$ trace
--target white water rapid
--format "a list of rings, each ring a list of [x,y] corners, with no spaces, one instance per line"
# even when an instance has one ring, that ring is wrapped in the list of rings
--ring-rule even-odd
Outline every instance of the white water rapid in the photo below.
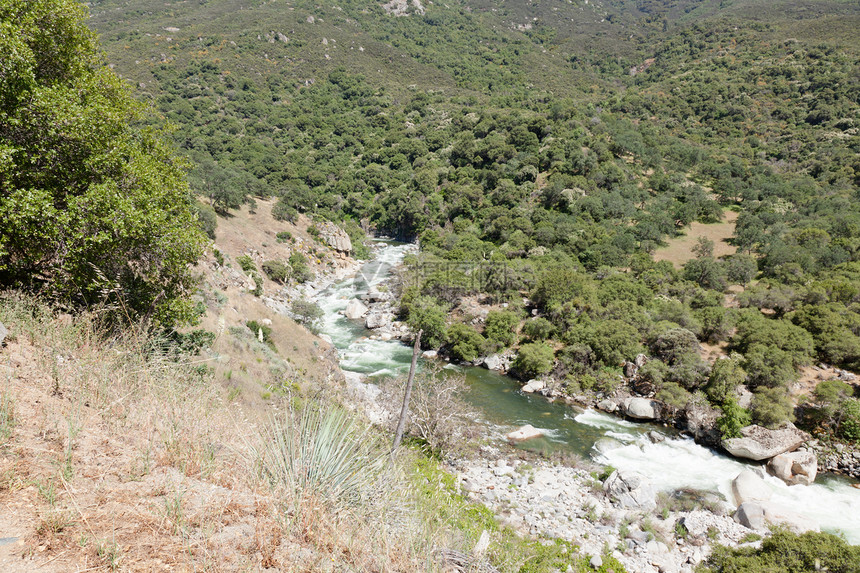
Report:
[[[638,424],[590,410],[580,413],[562,404],[551,404],[541,397],[522,394],[516,381],[480,368],[463,368],[473,392],[468,399],[480,413],[480,418],[494,427],[512,427],[527,423],[546,429],[549,439],[538,441],[539,445],[555,450],[563,449],[591,456],[598,462],[641,474],[659,490],[666,491],[688,488],[718,492],[733,504],[730,482],[748,465],[698,445],[691,440],[670,436],[658,443],[652,443],[644,434],[650,429],[666,435],[658,426]],[[371,340],[362,320],[350,321],[340,314],[350,300],[385,282],[390,272],[414,246],[381,243],[374,260],[366,264],[355,278],[341,282],[324,291],[316,300],[325,312],[322,331],[331,337],[340,354],[341,366],[344,370],[358,372],[371,376],[401,373],[407,371],[412,349],[396,340]],[[774,501],[814,520],[826,531],[843,533],[849,542],[860,545],[860,491],[852,487],[849,481],[831,476],[819,476],[813,486],[789,486],[769,475],[765,480],[772,491]],[[600,437],[610,437],[620,442],[621,446],[599,454],[591,447]]]

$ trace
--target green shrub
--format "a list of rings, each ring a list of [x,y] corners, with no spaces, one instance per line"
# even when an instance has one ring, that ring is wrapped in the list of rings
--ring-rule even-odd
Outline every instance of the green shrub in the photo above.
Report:
[[[259,337],[262,333],[262,342],[268,345],[274,349],[274,345],[271,338],[272,328],[264,324],[258,322],[254,320],[250,320],[245,323],[248,328],[252,331],[255,337]]]
[[[530,320],[526,321],[523,327],[523,333],[533,341],[542,341],[551,337],[554,331],[554,327],[550,321],[542,317],[538,317]]]
[[[298,219],[298,212],[294,207],[289,206],[281,197],[272,208],[272,215],[275,220],[282,221],[286,221],[294,224]]]
[[[423,330],[421,345],[426,348],[437,348],[445,342],[447,330],[446,322],[447,312],[433,297],[425,296],[419,296],[412,300],[409,305],[407,315],[407,322],[414,331]]]
[[[235,259],[242,270],[247,273],[256,272],[257,268],[252,258],[248,255],[241,255]]]
[[[281,231],[276,234],[276,239],[278,243],[282,243],[291,242],[293,239],[292,233],[288,231]]]
[[[515,330],[519,322],[517,315],[509,311],[490,311],[487,316],[485,322],[484,336],[490,341],[498,344],[504,347],[512,345],[516,340]]]
[[[712,554],[701,567],[702,572],[725,573],[799,573],[819,571],[844,572],[857,572],[860,561],[860,546],[850,546],[842,539],[829,533],[809,532],[798,535],[783,529],[777,529],[772,536],[763,540],[760,548],[746,547],[732,549],[719,545],[715,546]]]
[[[732,395],[728,395],[724,400],[721,407],[722,415],[717,421],[717,427],[720,432],[721,437],[724,439],[741,437],[740,430],[751,423],[751,417],[748,411],[740,406]]]
[[[473,329],[466,325],[458,323],[451,326],[447,329],[446,340],[450,347],[450,352],[452,357],[458,360],[470,362],[476,359],[482,351],[485,341],[484,337]]]
[[[222,253],[217,249],[213,249],[213,255],[216,261],[219,266],[224,266],[225,262],[225,259]]]
[[[860,401],[853,398],[848,398],[844,403],[842,407],[842,418],[839,425],[838,434],[847,440],[855,442],[860,441]]]
[[[296,251],[291,254],[289,258],[289,263],[292,269],[292,276],[298,283],[302,284],[313,279],[313,273],[308,264],[307,259],[303,254]]]
[[[513,364],[514,369],[523,377],[528,378],[547,373],[552,369],[554,360],[554,353],[552,347],[544,343],[538,342],[523,345],[519,350],[517,357]]]
[[[322,309],[315,303],[306,299],[297,299],[292,304],[290,309],[300,323],[310,328],[312,332],[316,332],[317,322],[324,314]]]
[[[281,261],[266,261],[262,263],[262,269],[271,280],[284,284],[289,280],[292,269],[286,264]]]
[[[755,391],[751,406],[753,421],[760,425],[772,428],[779,426],[782,422],[794,420],[794,407],[787,390],[783,388],[760,388]]]
[[[195,201],[194,205],[199,225],[201,229],[211,240],[215,240],[216,236],[215,233],[217,226],[217,217],[214,208],[199,201]]]

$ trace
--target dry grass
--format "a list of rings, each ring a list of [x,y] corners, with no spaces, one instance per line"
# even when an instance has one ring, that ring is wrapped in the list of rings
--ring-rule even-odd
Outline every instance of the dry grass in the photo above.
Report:
[[[695,257],[692,249],[696,246],[696,242],[699,237],[704,237],[714,242],[714,256],[718,258],[722,256],[734,254],[736,248],[727,242],[734,234],[736,220],[739,213],[732,211],[725,211],[725,220],[719,223],[706,224],[698,222],[693,222],[685,235],[668,240],[668,246],[657,249],[653,257],[655,261],[669,261],[677,268],[681,268],[685,262]]]
[[[464,533],[451,517],[439,520],[440,514],[468,515],[473,511],[445,491],[418,494],[428,481],[409,454],[363,485],[362,494],[333,499],[274,485],[264,478],[262,449],[271,442],[270,411],[290,409],[290,400],[273,400],[264,409],[228,399],[229,390],[216,383],[206,358],[188,357],[175,361],[151,352],[144,336],[132,333],[111,337],[99,332],[90,315],[56,318],[45,308],[23,298],[0,298],[0,319],[12,333],[8,346],[0,350],[3,411],[11,416],[11,430],[0,448],[0,532],[19,541],[0,546],[0,571],[313,571],[433,571],[438,566],[429,556],[440,546],[468,552],[480,530]],[[296,427],[282,425],[279,431],[299,431]]]

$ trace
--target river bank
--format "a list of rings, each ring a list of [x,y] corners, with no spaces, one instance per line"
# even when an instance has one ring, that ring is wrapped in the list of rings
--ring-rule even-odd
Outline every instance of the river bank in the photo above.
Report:
[[[713,542],[735,545],[753,532],[730,517],[741,503],[732,494],[732,481],[747,468],[758,470],[774,501],[808,515],[827,531],[845,531],[851,541],[860,543],[860,524],[851,508],[857,497],[850,485],[832,477],[820,477],[814,486],[790,486],[764,473],[761,465],[728,458],[678,435],[677,431],[659,425],[636,423],[590,409],[580,409],[566,400],[521,392],[521,383],[486,368],[450,364],[446,367],[464,373],[469,389],[467,400],[476,413],[471,423],[482,427],[491,444],[482,449],[477,459],[451,459],[449,468],[458,476],[464,493],[486,505],[525,534],[569,538],[595,555],[608,548],[629,560],[630,570],[687,570],[707,555]],[[410,337],[395,320],[390,323],[388,332],[399,336],[380,336],[379,331],[367,331],[367,317],[378,307],[394,316],[392,299],[375,301],[372,292],[387,292],[385,270],[394,268],[410,248],[402,245],[380,247],[378,264],[322,293],[319,303],[326,312],[323,329],[337,346],[350,389],[376,422],[384,418],[377,387],[367,379],[406,372],[412,351],[398,339]],[[612,501],[613,495],[600,489],[587,467],[593,462],[619,468],[623,484],[638,480],[648,491],[679,499],[690,496],[709,500],[698,509],[684,511],[617,507]],[[504,434],[526,423],[542,430],[542,437],[518,446],[537,451],[570,453],[585,459],[584,467],[567,467],[540,460],[529,461],[534,481],[523,483],[517,451],[504,443]],[[360,300],[368,311],[351,319],[344,316],[350,301]],[[655,529],[652,539],[634,532]]]

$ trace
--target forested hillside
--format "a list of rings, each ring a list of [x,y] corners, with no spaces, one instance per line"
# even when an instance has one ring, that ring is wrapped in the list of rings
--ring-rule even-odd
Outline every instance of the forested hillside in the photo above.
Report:
[[[770,426],[797,415],[791,393],[800,368],[822,361],[845,368],[860,368],[860,143],[859,6],[850,2],[521,2],[373,3],[343,1],[327,6],[301,1],[152,2],[148,0],[92,1],[92,19],[117,67],[174,127],[176,143],[194,164],[192,186],[225,212],[251,196],[279,196],[276,215],[292,221],[299,212],[422,243],[421,262],[495,262],[505,278],[491,285],[423,269],[403,295],[402,313],[425,332],[425,342],[467,362],[512,347],[520,349],[514,368],[525,378],[550,373],[572,394],[616,388],[620,364],[643,351],[655,358],[639,373],[640,391],[655,395],[678,412],[699,392],[725,411],[723,430],[730,435],[750,414],[737,406],[736,385],[744,382],[755,394],[748,406],[753,420]],[[853,386],[838,385],[806,397],[809,407],[798,412],[806,425],[857,439]],[[714,243],[704,235],[681,260],[654,262],[666,242],[686,234],[693,222],[724,227],[728,244],[714,256]],[[475,322],[462,307],[465,297],[490,290],[486,303],[507,303]],[[700,342],[712,344],[732,359],[711,366],[698,350]]]

